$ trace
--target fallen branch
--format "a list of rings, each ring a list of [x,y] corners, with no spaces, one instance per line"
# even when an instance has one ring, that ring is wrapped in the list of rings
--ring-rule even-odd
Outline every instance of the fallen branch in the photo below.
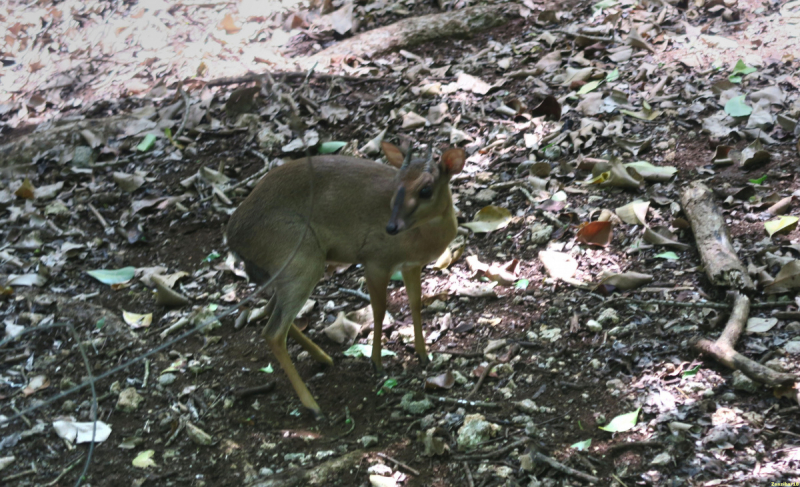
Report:
[[[457,461],[478,460],[482,460],[494,458],[501,456],[510,452],[516,448],[526,445],[529,440],[528,436],[511,443],[499,449],[482,453],[470,455],[457,455],[452,458]]]
[[[655,448],[664,446],[664,443],[659,441],[634,441],[630,442],[625,442],[614,445],[609,448],[609,453],[613,454],[617,454],[623,451],[636,448],[652,447]]]
[[[690,222],[695,239],[697,249],[709,280],[715,285],[742,290],[755,290],[755,285],[734,250],[724,218],[713,193],[706,185],[696,181],[691,183],[681,194],[681,203],[683,210]]]
[[[376,453],[381,458],[387,460],[395,464],[416,476],[420,476],[419,472],[406,464],[395,459],[389,456],[382,453]]]
[[[549,457],[535,451],[531,451],[529,454],[534,461],[545,463],[552,468],[568,475],[572,476],[590,483],[600,483],[600,478],[585,473],[567,466]]]
[[[508,18],[505,12],[511,12],[505,5],[498,6],[476,6],[453,11],[405,19],[393,24],[363,32],[323,50],[310,58],[311,62],[340,57],[351,56],[363,58],[376,56],[393,50],[446,38],[462,37],[507,23]]]
[[[426,395],[426,397],[432,401],[436,401],[442,403],[460,406],[474,407],[498,408],[502,406],[497,403],[490,402],[476,401],[472,401],[464,399],[460,399],[436,396]]]
[[[750,301],[748,297],[742,294],[737,294],[731,315],[721,335],[715,342],[701,337],[694,340],[692,347],[700,353],[710,356],[730,369],[738,370],[754,381],[773,387],[777,387],[795,383],[800,380],[797,376],[776,371],[744,356],[735,351],[734,346],[744,328],[749,315]]]

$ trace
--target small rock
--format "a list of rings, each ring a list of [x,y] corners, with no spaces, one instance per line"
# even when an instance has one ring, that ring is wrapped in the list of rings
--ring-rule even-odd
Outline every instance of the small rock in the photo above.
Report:
[[[433,312],[442,312],[446,311],[447,307],[446,308],[446,303],[438,299],[435,299],[427,308],[427,310]]]
[[[520,468],[524,471],[529,472],[533,470],[534,464],[533,460],[529,454],[526,454],[519,457],[520,464]]]
[[[490,340],[484,350],[484,354],[488,354],[499,350],[504,347],[507,343],[507,339],[499,339],[497,340]]]
[[[391,476],[393,472],[392,468],[384,464],[377,463],[373,465],[368,468],[367,473],[371,475],[387,476]]]
[[[595,320],[589,320],[587,321],[586,326],[589,331],[597,333],[602,331],[603,327],[602,324]]]
[[[130,387],[123,390],[120,394],[116,405],[116,409],[125,412],[130,413],[136,410],[144,399],[141,395],[139,395],[134,387]]]
[[[620,320],[618,315],[616,311],[612,308],[608,308],[603,310],[601,314],[596,320],[601,324],[617,324]]]
[[[523,412],[529,414],[535,414],[539,412],[539,407],[535,403],[535,402],[529,399],[525,399],[514,404],[516,407]]]
[[[606,382],[606,387],[609,389],[615,390],[619,390],[623,388],[624,387],[624,383],[619,379],[612,379]]]
[[[303,453],[288,453],[284,455],[284,460],[291,463],[296,462],[302,464],[307,462],[310,456]]]
[[[259,471],[259,475],[263,477],[268,477],[274,475],[274,470],[270,468],[266,467],[262,467]]]
[[[408,393],[402,397],[400,405],[406,411],[411,414],[417,415],[422,414],[429,409],[433,408],[433,403],[429,399],[425,398],[421,400],[417,401],[413,401],[413,393]]]
[[[663,142],[659,142],[653,147],[658,150],[664,150],[669,149],[669,145],[668,141],[661,141]]]
[[[74,411],[77,406],[76,402],[73,400],[65,400],[61,408],[63,412],[70,412]]]
[[[376,487],[396,487],[397,484],[394,478],[390,477],[386,477],[378,475],[370,475],[370,482],[371,486]]]
[[[208,446],[213,443],[213,437],[195,425],[190,422],[186,422],[186,432],[189,437],[195,444]]]
[[[589,364],[593,369],[597,370],[601,368],[602,367],[602,363],[597,359],[592,359]]]
[[[175,374],[171,373],[164,373],[159,376],[158,381],[160,385],[166,386],[170,385],[176,381],[177,377]]]
[[[359,440],[362,445],[364,448],[368,448],[378,444],[378,437],[374,435],[365,435]]]
[[[492,438],[501,428],[500,426],[486,421],[484,416],[480,414],[473,414],[465,416],[463,427],[459,428],[457,442],[459,451],[463,451],[472,449],[476,447],[481,443]]]
[[[787,353],[792,354],[800,354],[800,340],[793,340],[785,343],[783,348]]]
[[[493,190],[487,188],[480,191],[474,195],[473,200],[480,204],[490,204],[494,200],[497,195],[497,192]]]
[[[464,385],[468,383],[468,379],[463,374],[456,370],[453,370],[452,373],[456,384],[460,385]]]
[[[331,450],[326,450],[328,451],[319,451],[314,454],[316,460],[323,460],[327,458],[335,455],[335,451]]]
[[[539,245],[544,244],[550,241],[551,236],[554,230],[554,227],[540,222],[538,222],[531,225],[530,230],[531,232],[529,240],[530,244]]]
[[[788,323],[785,328],[786,331],[795,333],[800,332],[800,322],[796,321],[795,321]]]
[[[741,390],[752,393],[755,393],[759,390],[760,386],[742,373],[738,370],[733,372],[733,388],[736,390]]]

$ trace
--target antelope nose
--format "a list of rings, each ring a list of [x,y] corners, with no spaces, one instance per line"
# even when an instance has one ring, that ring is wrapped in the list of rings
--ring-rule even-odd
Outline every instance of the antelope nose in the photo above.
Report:
[[[400,230],[396,222],[391,222],[387,224],[386,228],[386,232],[391,235],[396,235],[399,231]]]

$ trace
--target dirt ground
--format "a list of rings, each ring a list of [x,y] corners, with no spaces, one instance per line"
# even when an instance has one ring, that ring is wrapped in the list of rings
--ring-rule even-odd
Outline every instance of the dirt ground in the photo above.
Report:
[[[239,182],[263,169],[265,160],[247,149],[255,148],[270,160],[285,156],[278,145],[265,152],[248,130],[186,132],[192,143],[182,159],[169,157],[175,149],[162,140],[156,151],[128,156],[124,144],[100,155],[90,174],[69,171],[69,166],[44,156],[25,169],[4,170],[2,189],[15,190],[26,176],[38,188],[64,181],[59,199],[71,203],[70,212],[49,217],[59,229],[81,231],[62,234],[28,216],[21,198],[3,202],[1,282],[10,281],[70,242],[84,243],[78,256],[57,260],[44,287],[3,286],[2,314],[5,323],[32,328],[52,315],[58,323],[75,307],[85,314],[71,320],[88,356],[85,364],[74,335],[67,328],[45,328],[0,345],[0,413],[8,419],[29,408],[37,409],[0,426],[0,458],[14,458],[0,469],[1,485],[190,486],[294,485],[525,486],[577,485],[585,482],[528,455],[533,451],[598,479],[601,485],[770,485],[770,481],[800,481],[800,431],[796,396],[758,385],[735,388],[734,371],[699,355],[688,345],[694,336],[717,337],[728,311],[701,306],[676,308],[669,303],[728,302],[727,290],[710,284],[679,208],[680,190],[697,179],[721,193],[744,186],[753,190],[743,199],[718,200],[742,262],[775,276],[781,265],[763,263],[768,253],[783,264],[798,257],[800,229],[768,236],[764,229],[765,207],[798,191],[797,135],[771,129],[770,161],[751,170],[712,164],[716,147],[725,142],[741,152],[753,140],[703,133],[703,119],[712,112],[680,112],[680,95],[662,109],[673,110],[654,122],[627,118],[625,136],[652,137],[654,147],[634,158],[678,169],[674,178],[634,190],[602,190],[580,184],[587,174],[564,166],[586,157],[607,159],[620,152],[612,137],[598,137],[592,146],[573,153],[566,137],[563,156],[544,160],[554,171],[548,180],[568,193],[568,204],[552,211],[560,225],[544,243],[532,241],[532,225],[553,222],[509,182],[528,177],[517,169],[530,153],[522,142],[488,151],[474,146],[466,172],[452,183],[460,223],[470,222],[484,204],[474,194],[495,186],[491,204],[507,208],[513,217],[507,227],[483,235],[465,230],[464,256],[442,271],[427,267],[423,273],[424,319],[431,365],[421,366],[404,331],[412,322],[403,283],[391,281],[388,310],[396,322],[385,329],[385,376],[375,373],[368,358],[344,356],[348,347],[329,340],[323,331],[339,313],[363,309],[365,299],[339,290],[363,290],[362,271],[357,265],[325,278],[314,291],[315,308],[297,324],[336,361],[332,369],[318,365],[289,340],[289,353],[326,416],[320,421],[304,410],[259,332],[264,321],[235,328],[236,312],[207,334],[197,333],[97,381],[97,419],[111,426],[113,434],[93,447],[91,463],[82,474],[90,446],[59,438],[50,424],[64,416],[90,422],[93,399],[89,388],[47,401],[90,377],[123,365],[180,334],[160,335],[189,309],[153,305],[153,290],[136,279],[117,289],[89,277],[86,270],[159,267],[188,273],[177,287],[197,308],[223,309],[249,296],[256,287],[226,268],[224,232],[230,212],[246,197],[246,189],[228,191],[230,206],[198,192],[175,205],[130,211],[135,202],[185,194],[181,183],[205,166]],[[782,3],[738,2],[738,20],[724,21],[704,8],[678,9],[680,20],[709,34],[748,39],[773,35],[758,53],[764,60],[754,87],[777,84],[797,102],[798,58],[780,58],[797,49],[796,26],[777,15]],[[414,81],[374,72],[375,80],[349,85],[345,78],[335,102],[353,115],[337,123],[314,122],[322,140],[366,142],[374,137]],[[487,132],[521,122],[494,110],[500,100],[522,99],[530,110],[544,98],[542,85],[531,77],[513,77],[487,63],[471,72],[491,84],[503,78],[504,98],[459,91],[447,102],[464,117],[456,125],[487,145]],[[760,286],[752,301],[776,306],[752,309],[751,317],[778,318],[771,330],[743,335],[736,350],[761,363],[779,362],[783,372],[798,373],[798,359],[785,345],[800,334],[796,293],[766,294]],[[620,225],[608,246],[581,245],[575,238],[580,225],[637,199],[651,200],[648,225],[671,227],[680,242],[691,245],[675,259],[658,258],[665,248],[632,249],[643,227]],[[472,36],[408,48],[433,66],[456,64],[492,46],[519,45],[545,32],[535,15],[552,7],[525,2],[535,14]],[[723,81],[742,52],[724,49],[720,55],[660,48],[641,51],[634,62],[674,66],[691,53],[722,64],[726,70],[680,65],[684,78],[666,85],[664,93],[685,93],[676,87],[697,77]],[[455,291],[465,282],[484,282],[465,260],[469,255],[484,263],[518,261],[516,277],[529,285],[498,285],[492,297],[469,297]],[[106,99],[99,86],[76,83],[60,88],[60,99],[106,100],[88,111],[99,117],[128,113],[153,101],[137,95]],[[3,111],[0,145],[30,134],[36,125],[80,111],[51,103],[25,120],[15,111]],[[468,416],[479,413],[494,427],[492,435],[471,451],[459,451],[458,434]],[[545,249],[569,252],[579,265],[572,281],[550,277],[538,255]],[[469,399],[486,405],[437,402],[420,414],[400,405],[405,395],[466,399],[489,363],[497,366]],[[648,273],[648,284],[630,290],[574,285],[574,281],[597,284],[603,271]],[[286,52],[299,57],[343,38],[337,33],[296,34]],[[115,172],[146,171],[146,184],[134,192],[121,191],[113,182]],[[448,147],[448,133],[433,126],[407,132],[416,142]],[[634,428],[614,433],[599,429],[614,418],[641,408]],[[151,326],[129,331],[122,312],[153,313]],[[318,483],[302,476],[344,458],[353,459]],[[133,387],[143,401],[131,411],[119,410],[119,391]],[[426,379],[458,371],[452,388],[426,390]],[[581,1],[573,8],[553,7],[587,23],[596,10]],[[312,76],[306,87],[322,99],[331,95],[331,80]],[[405,16],[395,12],[363,22],[362,30],[388,24]],[[444,454],[425,454],[425,435],[447,446]],[[267,99],[252,110],[266,120],[278,120]],[[567,106],[570,86],[553,84],[548,88]],[[650,89],[657,76],[640,81],[630,76],[631,91]],[[576,129],[584,117],[573,108],[561,117]],[[36,249],[22,244],[33,230],[46,242]],[[437,4],[414,5],[413,15],[439,12]],[[134,461],[142,451],[152,451],[153,465],[143,467]],[[117,328],[96,315],[101,308],[116,316]],[[218,99],[244,85],[218,86]],[[121,3],[117,15],[133,15],[137,9]],[[556,44],[566,52],[573,49],[569,35]],[[177,95],[154,102],[162,108],[181,98]],[[44,375],[47,383],[31,389],[31,378]],[[399,67],[404,58],[397,53],[385,56]],[[596,118],[607,124],[615,113],[600,113]],[[355,341],[370,343],[368,328]],[[639,11],[658,13],[658,7],[647,4]],[[401,116],[389,124],[399,134]],[[205,443],[191,428],[211,436]],[[42,212],[49,203],[31,202]],[[622,299],[662,301],[642,304]]]

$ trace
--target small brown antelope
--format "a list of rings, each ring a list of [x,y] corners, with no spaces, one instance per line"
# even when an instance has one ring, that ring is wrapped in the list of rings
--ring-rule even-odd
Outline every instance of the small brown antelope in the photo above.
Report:
[[[426,159],[411,159],[411,150],[404,156],[397,146],[384,142],[382,148],[392,167],[369,160],[333,155],[318,156],[292,161],[270,171],[232,215],[227,228],[228,245],[241,257],[251,279],[262,282],[277,274],[273,287],[274,293],[268,305],[272,311],[262,334],[304,405],[318,416],[320,408],[300,377],[288,354],[286,342],[288,333],[318,362],[332,366],[333,360],[292,323],[323,274],[326,262],[363,263],[374,319],[372,362],[381,371],[381,328],[386,310],[387,288],[391,274],[400,268],[406,287],[415,329],[415,349],[423,363],[428,363],[421,319],[421,268],[440,256],[456,234],[457,226],[449,184],[451,177],[461,171],[465,161],[464,149],[452,148],[443,153],[438,164],[434,162],[430,149]],[[313,207],[309,203],[311,173],[313,177]]]

